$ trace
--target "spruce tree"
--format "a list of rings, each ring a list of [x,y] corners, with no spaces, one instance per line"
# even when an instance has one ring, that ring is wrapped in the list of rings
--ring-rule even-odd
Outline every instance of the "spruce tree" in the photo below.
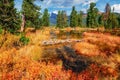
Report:
[[[36,0],[23,0],[22,9],[22,14],[24,15],[25,19],[25,27],[34,27],[35,29],[39,28],[40,22],[39,24],[40,18],[40,7],[34,4],[34,1]]]
[[[114,28],[118,27],[118,23],[116,15],[114,13],[110,13],[110,14],[107,20],[107,25],[104,27],[107,29],[114,29]]]
[[[120,13],[117,18],[118,24],[118,28],[120,28]]]
[[[49,15],[47,7],[44,11],[42,18],[42,25],[45,26],[49,26],[50,21],[49,20]]]
[[[61,20],[61,24],[63,28],[67,27],[68,25],[68,21],[67,23],[68,20],[67,16],[66,11],[62,11],[61,13],[61,17],[62,19]]]
[[[87,27],[90,27],[91,16],[89,10],[87,13],[86,23]]]
[[[98,21],[99,26],[103,26],[103,22],[102,17],[103,19],[103,14],[101,14],[100,16],[99,14]]]
[[[58,11],[57,19],[57,23],[56,26],[60,28],[64,28],[68,26],[68,18],[66,12],[67,11]]]
[[[87,22],[86,23],[88,27],[93,27],[97,26],[98,23],[97,22],[98,9],[94,7],[97,5],[94,3],[90,3],[90,8],[88,9],[87,16]]]
[[[56,23],[57,21],[56,26],[60,28],[62,26],[61,23],[62,20],[61,15],[61,11],[58,11],[57,19]]]
[[[104,19],[104,25],[106,29],[112,29],[118,27],[119,22],[118,21],[117,17],[114,12],[114,7],[112,11],[111,8],[109,4],[107,3],[105,8],[105,12],[103,18],[104,16],[103,21]]]
[[[76,27],[77,25],[77,11],[75,10],[75,6],[73,6],[72,9],[72,11],[70,15],[70,26],[72,27]]]
[[[82,18],[83,12],[81,10],[79,14],[78,12],[78,26],[82,27]]]
[[[18,30],[20,26],[18,25],[20,25],[19,16],[15,8],[14,7],[14,0],[0,0],[0,27],[6,31],[4,32],[8,31],[12,33],[14,33]]]
[[[106,29],[110,27],[109,25],[112,25],[108,22],[111,22],[110,18],[111,19],[110,17],[111,13],[111,8],[109,4],[110,3],[107,3],[105,8],[105,12],[103,16],[104,24],[104,26]]]
[[[114,12],[114,6],[111,14],[112,18],[111,23],[112,21],[112,29],[117,28],[119,24],[119,22],[117,18],[117,16]]]

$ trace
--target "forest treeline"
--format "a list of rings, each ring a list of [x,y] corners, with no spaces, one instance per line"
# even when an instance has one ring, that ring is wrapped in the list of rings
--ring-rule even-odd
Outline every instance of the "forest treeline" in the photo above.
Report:
[[[44,10],[43,14],[40,12],[41,8],[42,7],[38,6],[35,4],[33,3],[37,0],[23,0],[22,7],[21,11],[17,11],[17,10],[14,6],[14,0],[0,0],[0,33],[3,29],[6,32],[14,33],[13,34],[17,32],[17,31],[24,32],[27,27],[32,27],[36,29],[34,30],[41,28],[43,26],[45,27],[50,26],[50,16],[49,12],[47,8]],[[103,13],[99,11],[96,7],[96,3],[90,3],[90,6],[88,10],[87,11],[86,18],[84,21],[84,13],[81,11],[77,11],[75,8],[75,6],[72,7],[72,9],[69,19],[66,12],[67,11],[61,10],[63,11],[58,11],[57,17],[56,20],[56,27],[60,28],[64,28],[69,26],[70,27],[85,27],[94,28],[98,27],[103,26],[107,29],[109,29],[120,28],[120,14],[114,12],[114,7],[112,10],[111,7],[108,2],[106,5],[105,10]],[[85,20],[85,25],[83,25],[83,24]],[[39,1],[44,1],[42,0],[41,0]]]

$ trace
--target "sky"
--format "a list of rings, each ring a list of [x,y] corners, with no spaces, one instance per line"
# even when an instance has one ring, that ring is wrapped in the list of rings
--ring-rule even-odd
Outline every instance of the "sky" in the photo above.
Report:
[[[57,15],[58,10],[65,10],[66,11],[68,15],[70,15],[72,8],[72,6],[75,6],[77,11],[84,11],[82,12],[86,13],[88,8],[89,8],[91,2],[95,2],[96,3],[96,7],[98,8],[100,12],[104,12],[106,4],[107,3],[109,3],[112,9],[114,6],[114,12],[120,13],[120,0],[45,0],[41,2],[42,1],[36,0],[35,4],[39,6],[41,6],[41,12],[43,12],[45,8],[48,8],[49,13],[56,13]],[[15,7],[19,10],[21,10],[22,1],[24,0],[15,0]]]

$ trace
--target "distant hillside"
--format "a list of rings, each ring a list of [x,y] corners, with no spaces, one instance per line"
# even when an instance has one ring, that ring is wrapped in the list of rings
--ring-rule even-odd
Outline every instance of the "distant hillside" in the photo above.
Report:
[[[51,13],[50,18],[50,25],[56,25],[57,14],[55,13]],[[68,16],[68,20],[70,20],[70,16]]]
[[[56,23],[57,14],[53,13],[51,13],[50,18],[50,23],[51,25],[55,25]]]

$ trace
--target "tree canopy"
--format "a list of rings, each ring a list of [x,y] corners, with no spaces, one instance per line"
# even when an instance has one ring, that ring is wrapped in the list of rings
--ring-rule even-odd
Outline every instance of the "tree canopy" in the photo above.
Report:
[[[23,0],[22,9],[22,13],[25,17],[25,26],[28,27],[34,27],[35,29],[38,28],[40,23],[39,24],[40,20],[40,14],[41,16],[40,12],[40,8],[41,10],[40,6],[35,5],[34,2],[36,0]]]
[[[49,15],[47,7],[44,11],[42,18],[42,25],[45,26],[49,26],[50,23],[49,19]]]
[[[78,26],[82,27],[82,21],[83,17],[81,16],[83,16],[83,12],[81,11],[80,11],[77,16],[78,20]]]
[[[70,26],[72,27],[76,27],[77,25],[77,11],[75,10],[75,6],[73,6],[72,9],[72,11],[70,15]]]
[[[105,12],[103,16],[104,24],[105,28],[108,29],[112,29],[118,26],[118,22],[117,17],[114,12],[114,7],[112,11],[111,8],[109,4],[107,3],[105,8]]]
[[[18,14],[15,8],[14,7],[14,0],[0,0],[0,27],[6,31],[8,31],[12,33],[14,33],[19,29],[20,25],[19,15]]]
[[[60,28],[64,28],[68,26],[68,18],[66,12],[67,11],[58,11],[57,19],[57,23],[56,26]]]
[[[90,3],[90,8],[88,10],[87,15],[87,19],[86,23],[88,27],[94,27],[98,25],[97,20],[98,10],[95,6],[97,5],[94,3]]]

